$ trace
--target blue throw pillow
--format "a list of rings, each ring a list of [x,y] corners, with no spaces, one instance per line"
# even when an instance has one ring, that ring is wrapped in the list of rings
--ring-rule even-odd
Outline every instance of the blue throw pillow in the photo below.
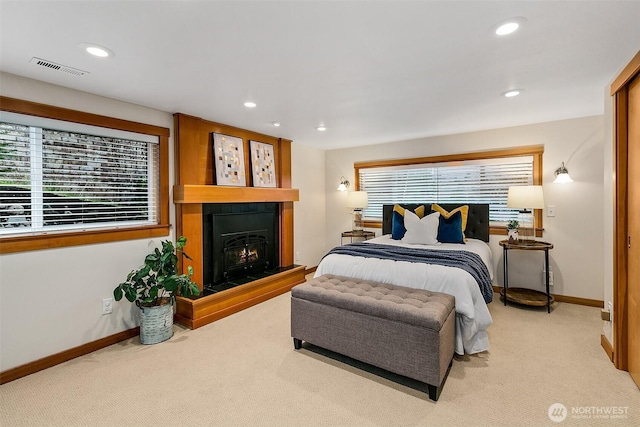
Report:
[[[460,243],[464,244],[464,235],[462,231],[462,213],[458,210],[447,218],[443,215],[440,214],[437,241],[444,243]]]
[[[392,229],[391,238],[397,240],[401,240],[404,236],[406,232],[406,228],[404,224],[404,219],[405,209],[399,205],[394,205],[392,216]],[[414,213],[419,217],[417,218],[423,218],[425,213],[425,205],[420,205],[414,209]]]
[[[406,233],[406,229],[404,225],[404,217],[398,212],[394,210],[392,213],[392,239],[401,240]]]

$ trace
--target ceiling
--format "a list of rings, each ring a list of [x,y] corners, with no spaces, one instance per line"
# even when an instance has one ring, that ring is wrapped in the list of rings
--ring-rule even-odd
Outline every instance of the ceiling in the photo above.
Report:
[[[0,1],[0,71],[7,72],[172,113],[180,112],[326,149],[364,145],[603,114],[605,88],[640,48],[640,1],[507,1],[252,1]],[[511,17],[527,18],[519,32],[500,38],[493,33],[496,25]],[[30,62],[33,56],[87,72],[83,77],[39,66]],[[95,58],[80,48],[81,43],[97,43],[115,52],[112,58]],[[512,88],[525,89],[519,97],[505,98],[500,94]],[[242,104],[249,99],[258,105],[251,110]],[[320,124],[328,127],[324,133],[315,130]]]

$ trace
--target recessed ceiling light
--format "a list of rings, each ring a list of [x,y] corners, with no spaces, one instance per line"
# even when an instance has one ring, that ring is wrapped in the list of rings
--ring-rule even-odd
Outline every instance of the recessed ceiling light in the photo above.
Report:
[[[88,53],[94,56],[102,58],[110,57],[114,56],[114,52],[107,48],[96,44],[88,43],[80,43],[80,47]]]
[[[276,127],[280,127],[281,125],[281,123],[277,121],[273,121],[275,122],[272,122],[272,125]]]
[[[494,33],[499,36],[502,36],[514,33],[516,31],[526,22],[526,19],[522,17],[517,17],[504,21],[503,23],[499,24]]]
[[[515,22],[510,22],[500,26],[496,31],[496,34],[501,36],[510,34],[514,32],[519,28],[519,24]]]
[[[519,95],[524,91],[521,89],[515,89],[504,92],[502,95],[505,97],[509,98],[514,97]]]
[[[86,51],[91,54],[98,57],[108,57],[109,53],[103,49],[98,47],[89,47],[85,49],[87,50]]]
[[[321,125],[322,126],[318,126],[316,129],[319,131],[325,131],[328,129],[325,126]]]
[[[244,106],[250,108],[254,108],[258,105],[254,102],[248,101],[244,103]]]

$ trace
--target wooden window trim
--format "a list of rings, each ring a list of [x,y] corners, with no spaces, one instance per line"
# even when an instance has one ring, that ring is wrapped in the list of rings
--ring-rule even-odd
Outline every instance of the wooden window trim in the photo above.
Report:
[[[540,145],[533,146],[525,146],[499,150],[484,151],[425,157],[359,162],[354,163],[355,183],[355,188],[360,190],[359,174],[360,169],[414,165],[418,164],[437,163],[460,161],[478,160],[511,157],[526,156],[533,156],[533,185],[542,185],[542,174],[543,170],[542,165],[544,146]],[[542,209],[534,209],[536,225],[536,237],[542,237],[543,227],[543,220]],[[497,235],[507,235],[507,231],[506,226],[490,226],[490,234]],[[382,222],[378,220],[364,220],[364,227],[373,228],[382,228]]]
[[[170,230],[169,215],[169,181],[168,177],[169,163],[169,136],[171,131],[167,128],[58,107],[8,97],[0,96],[0,110],[15,113],[65,121],[157,136],[159,140],[160,200],[158,225],[126,228],[118,228],[83,231],[75,231],[55,233],[44,233],[36,235],[4,237],[0,239],[0,254],[108,242],[167,236]]]

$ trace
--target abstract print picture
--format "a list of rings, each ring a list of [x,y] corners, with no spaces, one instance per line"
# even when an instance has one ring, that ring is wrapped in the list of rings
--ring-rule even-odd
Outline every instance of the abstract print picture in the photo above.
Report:
[[[246,186],[246,182],[244,162],[244,152],[243,141],[241,138],[215,133],[213,133],[213,150],[215,161],[215,176],[217,185],[242,186]]]
[[[275,188],[277,186],[275,164],[274,149],[273,145],[251,140],[250,142],[253,184],[254,187],[271,187]]]

